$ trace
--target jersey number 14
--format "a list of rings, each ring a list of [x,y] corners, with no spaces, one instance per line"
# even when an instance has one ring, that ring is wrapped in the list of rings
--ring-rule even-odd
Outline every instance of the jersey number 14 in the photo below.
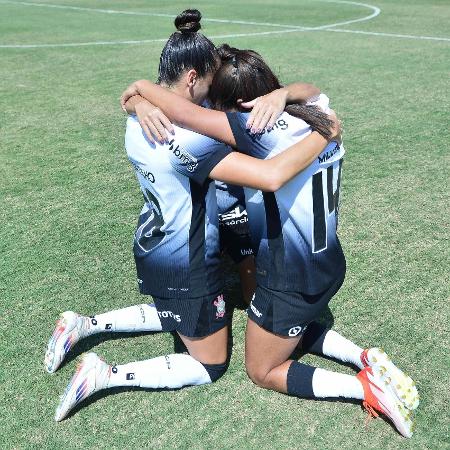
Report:
[[[313,253],[321,252],[327,248],[327,217],[334,213],[336,220],[336,227],[337,229],[338,220],[339,198],[342,166],[343,160],[340,158],[337,180],[337,186],[335,191],[333,190],[334,178],[334,164],[320,171],[313,175],[312,180],[313,219],[312,246]],[[326,184],[328,204],[326,209],[324,203],[324,189],[323,176],[326,172]]]

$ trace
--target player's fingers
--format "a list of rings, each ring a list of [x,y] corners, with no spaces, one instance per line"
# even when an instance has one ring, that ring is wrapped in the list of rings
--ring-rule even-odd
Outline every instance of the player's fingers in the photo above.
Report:
[[[260,108],[260,105],[258,101],[257,100],[259,99],[255,99],[254,101],[255,103],[252,110],[251,111],[246,124],[247,129],[249,129],[253,128],[253,125],[256,117]]]
[[[243,107],[249,109],[253,108],[255,106],[257,99],[252,100],[247,102],[242,102],[241,105]]]
[[[268,110],[267,108],[261,108],[254,120],[252,129],[253,127],[258,133],[263,131],[269,120],[272,114],[272,110]]]
[[[254,133],[258,132],[258,125],[260,121],[261,117],[264,113],[264,111],[258,102],[253,109],[248,120],[249,124],[249,128],[250,128],[252,133]]]
[[[158,130],[155,126],[151,121],[147,119],[145,122],[155,139],[162,143],[164,142],[164,140],[160,134]]]
[[[160,120],[157,120],[153,121],[153,124],[157,130],[160,137],[161,137],[163,143],[164,142],[168,142],[168,140],[166,130],[164,126],[161,122]]]
[[[124,95],[123,94],[120,98],[120,104],[123,111],[126,112],[125,104],[126,102]]]
[[[149,142],[151,142],[153,145],[155,142],[155,140],[149,128],[145,123],[141,123],[141,126]]]
[[[273,112],[268,123],[266,128],[269,130],[271,130],[275,124],[277,119],[280,116],[275,112]]]
[[[171,122],[163,113],[160,118],[162,124],[167,131],[173,135],[175,134],[175,130],[172,123]]]
[[[265,114],[261,116],[261,117],[258,128],[260,131],[264,130],[267,126],[273,114],[273,112],[272,110],[268,110],[263,113]]]

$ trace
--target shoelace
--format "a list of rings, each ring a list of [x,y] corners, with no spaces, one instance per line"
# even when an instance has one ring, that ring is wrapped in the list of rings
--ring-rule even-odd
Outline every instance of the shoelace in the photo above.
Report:
[[[363,401],[362,405],[364,407],[368,414],[365,421],[365,425],[367,428],[368,423],[374,418],[380,417],[379,416],[379,415],[376,411],[367,401]]]

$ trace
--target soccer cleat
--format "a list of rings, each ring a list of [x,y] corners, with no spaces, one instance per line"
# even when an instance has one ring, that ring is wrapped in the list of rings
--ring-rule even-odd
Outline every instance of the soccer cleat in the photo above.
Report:
[[[408,438],[412,436],[413,422],[411,417],[412,412],[405,407],[392,390],[392,382],[386,379],[381,372],[380,367],[366,367],[357,374],[357,377],[362,384],[364,392],[364,398],[363,405],[370,415],[376,417],[378,416],[377,412],[381,413],[391,420],[400,434]]]
[[[44,362],[47,372],[52,373],[56,371],[64,359],[66,355],[70,350],[80,339],[84,337],[84,331],[83,324],[85,318],[71,311],[67,311],[62,314],[58,320],[54,331],[50,339],[48,344]]]
[[[94,393],[103,389],[107,388],[110,375],[111,367],[97,356],[94,352],[83,355],[83,356],[77,367],[75,374],[70,382],[61,398],[55,414],[55,420],[59,422],[64,419],[73,408],[82,401]]]
[[[363,351],[361,355],[361,361],[365,367],[379,368],[384,380],[389,381],[389,383],[393,392],[404,405],[408,409],[413,410],[417,408],[419,404],[419,395],[416,387],[414,381],[393,363],[385,352],[379,348],[371,348]]]

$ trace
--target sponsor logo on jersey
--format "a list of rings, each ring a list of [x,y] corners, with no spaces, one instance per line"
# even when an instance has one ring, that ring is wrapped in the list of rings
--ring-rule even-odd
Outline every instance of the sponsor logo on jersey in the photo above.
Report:
[[[251,302],[250,305],[250,307],[252,311],[258,318],[262,317],[262,313],[253,305],[253,302]]]
[[[136,172],[140,173],[143,177],[152,183],[155,183],[155,176],[150,171],[146,171],[142,168],[136,164],[132,163],[133,166],[136,171]]]
[[[180,315],[177,315],[175,314],[171,311],[158,311],[158,316],[164,318],[171,318],[178,322],[181,322],[181,318]]]
[[[246,210],[244,209],[241,210],[239,206],[237,206],[237,207],[227,213],[219,214],[219,221],[223,222],[227,222],[227,225],[232,225],[236,223],[244,223],[248,221],[248,215]],[[228,222],[230,221],[234,222],[232,223]],[[236,220],[236,219],[240,219],[241,220]]]
[[[253,133],[252,134],[250,130],[246,130],[252,140],[255,142],[258,140],[260,140],[265,133],[270,133],[276,130],[284,130],[288,129],[289,126],[287,122],[283,119],[278,119],[275,123],[273,127],[270,129],[264,129],[259,133]]]
[[[135,380],[135,373],[127,373],[126,376],[126,380]]]
[[[339,152],[340,148],[339,144],[336,144],[334,148],[331,150],[326,151],[325,153],[318,157],[318,160],[319,164],[323,163],[327,161],[332,158],[335,154]]]
[[[213,303],[216,307],[216,319],[221,318],[223,318],[225,314],[225,303],[223,295],[222,294],[218,296]]]
[[[175,157],[179,159],[182,164],[186,165],[186,169],[190,172],[192,172],[197,168],[198,164],[198,160],[192,155],[184,149],[180,148],[179,144],[176,144],[173,138],[169,143],[169,150],[173,153]]]
[[[252,255],[253,253],[253,249],[249,248],[245,249],[241,249],[240,254],[241,252],[241,255],[245,256]]]
[[[302,330],[302,327],[300,326],[296,326],[289,329],[288,334],[290,337],[294,337],[298,335]]]

